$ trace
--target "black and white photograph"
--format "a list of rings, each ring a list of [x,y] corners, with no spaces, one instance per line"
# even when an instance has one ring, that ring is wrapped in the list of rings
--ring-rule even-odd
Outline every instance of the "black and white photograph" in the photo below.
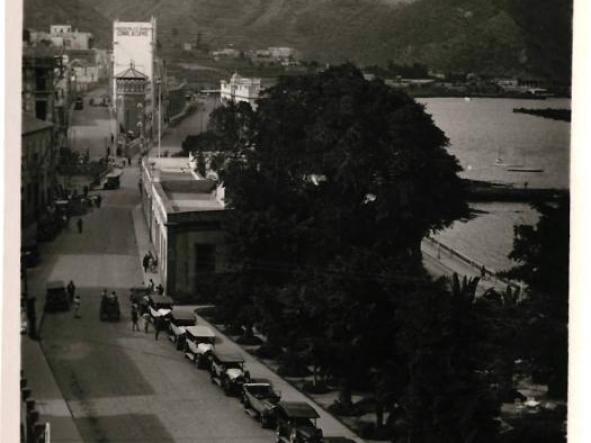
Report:
[[[17,349],[14,410],[22,443],[143,443],[566,443],[569,411],[569,308],[571,233],[573,58],[574,0],[23,0],[18,28],[20,103],[7,104],[20,122],[20,146],[10,147],[21,182],[4,191],[21,199],[4,217],[20,216],[20,281],[11,295],[20,311]]]

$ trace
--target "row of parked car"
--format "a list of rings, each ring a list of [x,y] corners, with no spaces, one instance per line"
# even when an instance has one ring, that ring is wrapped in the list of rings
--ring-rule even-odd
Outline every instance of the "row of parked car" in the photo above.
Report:
[[[221,387],[226,395],[239,397],[247,414],[258,420],[263,428],[275,428],[275,442],[296,443],[353,442],[349,439],[339,438],[326,439],[315,421],[320,416],[311,405],[305,402],[282,401],[280,392],[275,389],[269,379],[253,378],[246,368],[244,359],[240,354],[219,350],[215,348],[216,338],[215,334],[208,326],[198,325],[195,314],[172,307],[169,317],[169,340],[199,369],[209,371],[211,381]]]
[[[147,294],[145,288],[132,288],[130,298],[132,302],[139,303],[145,300],[148,305],[149,320],[154,323],[157,316],[163,318],[168,322],[168,335],[170,340],[196,368],[209,371],[211,382],[220,386],[226,395],[238,397],[247,413],[258,421],[263,428],[275,428],[275,441],[286,443],[349,443],[353,441],[345,438],[325,438],[316,421],[320,414],[307,402],[282,401],[280,392],[273,387],[271,380],[260,378],[253,378],[246,368],[244,359],[240,354],[216,349],[216,336],[210,327],[197,324],[197,316],[192,312],[174,307],[174,302],[170,297],[156,294]],[[49,311],[70,309],[70,301],[63,281],[48,283],[45,309]],[[101,303],[100,319],[119,321],[119,305],[116,301],[116,318],[107,318],[107,305],[108,297],[104,297]]]

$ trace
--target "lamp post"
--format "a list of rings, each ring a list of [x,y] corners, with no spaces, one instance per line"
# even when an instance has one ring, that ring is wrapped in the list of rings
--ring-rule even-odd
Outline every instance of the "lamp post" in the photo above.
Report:
[[[161,123],[162,119],[161,110],[161,80],[159,79],[155,82],[158,86],[158,158],[162,157],[161,156]]]
[[[138,119],[137,126],[140,130],[140,153],[143,154],[143,148],[144,136],[143,132],[144,122],[143,123],[144,118],[143,111],[144,105],[140,102],[137,103],[138,115]]]

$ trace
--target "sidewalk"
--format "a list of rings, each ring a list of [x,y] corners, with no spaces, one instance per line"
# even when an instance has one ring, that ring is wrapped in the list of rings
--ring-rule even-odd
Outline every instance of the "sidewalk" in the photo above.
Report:
[[[143,272],[142,259],[145,254],[149,251],[155,252],[149,237],[148,229],[142,210],[141,204],[132,209],[132,215],[134,230],[140,263],[144,278],[144,286],[151,278],[154,282],[154,285],[157,286],[162,283],[159,273]]]
[[[36,408],[40,413],[39,423],[50,422],[51,432],[51,442],[80,442],[84,441],[79,433],[69,408],[56,382],[52,371],[44,355],[41,343],[32,340],[25,335],[21,335],[21,356],[24,375],[32,392],[31,396],[36,402]]]
[[[507,283],[498,279],[493,275],[487,273],[486,278],[482,279],[481,270],[462,261],[446,252],[444,249],[438,249],[434,243],[426,241],[421,242],[421,250],[423,254],[423,263],[428,272],[434,277],[451,277],[455,272],[461,280],[465,276],[469,278],[479,277],[480,281],[477,288],[477,295],[481,295],[487,290],[493,288],[499,291],[506,291]]]

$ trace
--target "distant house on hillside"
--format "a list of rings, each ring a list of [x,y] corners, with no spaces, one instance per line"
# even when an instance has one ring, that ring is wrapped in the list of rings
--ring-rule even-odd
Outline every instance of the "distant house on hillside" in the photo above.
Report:
[[[234,48],[224,48],[224,49],[213,51],[211,53],[214,58],[214,59],[227,58],[236,58],[240,56],[240,51]]]

